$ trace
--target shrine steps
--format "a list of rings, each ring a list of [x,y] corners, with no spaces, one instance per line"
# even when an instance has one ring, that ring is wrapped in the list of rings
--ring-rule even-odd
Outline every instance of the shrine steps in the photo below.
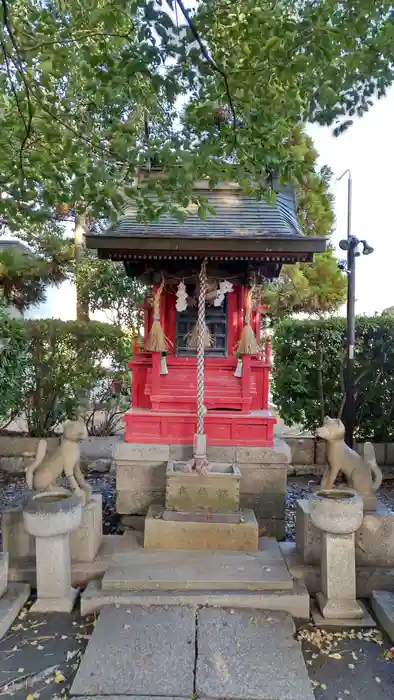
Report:
[[[160,390],[154,393],[152,387],[152,369],[148,369],[144,394],[149,396],[154,410],[173,411],[195,411],[197,404],[196,396],[197,390],[196,367],[171,366],[168,374],[160,376]],[[233,368],[212,368],[206,367],[204,378],[204,403],[208,409],[248,410],[257,397],[256,381],[252,374],[250,378],[250,390],[247,397],[243,396],[242,381],[240,377],[235,377]]]
[[[303,581],[294,582],[290,574],[278,543],[271,538],[262,538],[260,552],[195,551],[181,550],[138,550],[114,557],[101,582],[91,580],[81,597],[81,611],[83,615],[92,613],[109,604],[152,606],[166,605],[171,606],[187,605],[197,607],[207,606],[244,608],[287,612],[297,618],[304,619],[309,618],[309,596]]]
[[[208,444],[213,446],[234,445],[241,447],[273,447],[275,418],[269,411],[261,410],[248,413],[242,413],[238,411],[208,410],[205,419],[205,428]],[[177,444],[192,445],[194,435],[196,431],[196,416],[195,411],[156,411],[132,408],[124,414],[123,419],[125,423],[125,441],[130,443],[163,444]]]
[[[94,580],[89,582],[86,588],[81,595],[80,606],[82,616],[88,615],[99,612],[103,608],[108,605],[167,606],[176,606],[185,605],[197,608],[203,607],[234,608],[287,612],[295,618],[301,620],[308,620],[310,613],[310,598],[305,585],[302,581],[294,581],[290,590],[265,591],[249,591],[241,588],[237,590],[228,590],[166,591],[152,589],[141,591],[103,590],[100,581]]]

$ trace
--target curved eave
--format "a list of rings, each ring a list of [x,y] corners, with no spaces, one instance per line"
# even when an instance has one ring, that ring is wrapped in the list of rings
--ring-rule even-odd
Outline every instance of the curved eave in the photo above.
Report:
[[[149,257],[154,256],[172,258],[194,255],[200,257],[204,256],[211,257],[224,256],[228,259],[236,259],[246,255],[249,259],[281,259],[285,262],[301,260],[311,263],[315,254],[326,251],[327,239],[321,237],[287,236],[280,237],[260,236],[205,237],[197,238],[161,235],[155,236],[130,236],[86,235],[86,246],[91,249],[96,249],[101,257],[121,260],[136,256]]]

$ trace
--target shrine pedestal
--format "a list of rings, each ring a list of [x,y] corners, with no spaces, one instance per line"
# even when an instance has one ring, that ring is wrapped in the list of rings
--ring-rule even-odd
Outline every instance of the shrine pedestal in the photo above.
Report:
[[[291,459],[290,449],[285,442],[277,440],[273,447],[237,446],[224,444],[220,446],[208,444],[208,459],[213,462],[236,464],[241,474],[240,487],[240,509],[253,509],[259,525],[260,534],[284,539],[285,529],[284,513],[285,509],[285,497],[288,467]],[[117,512],[122,515],[146,515],[151,504],[164,504],[167,463],[173,461],[184,461],[192,458],[193,445],[169,444],[165,445],[118,443],[115,448],[117,502]]]
[[[258,525],[253,511],[246,510],[226,519],[224,514],[209,513],[204,515],[195,513],[182,513],[165,511],[159,506],[151,506],[145,520],[144,548],[149,549],[194,550],[210,550],[234,552],[240,551],[253,552],[258,551]]]
[[[82,510],[82,520],[80,526],[70,533],[70,549],[72,562],[93,562],[99,550],[102,540],[102,494],[93,494],[90,501]],[[8,553],[11,561],[18,561],[24,559],[30,560],[35,558],[35,538],[26,531],[23,520],[22,505],[18,503],[10,506],[3,511],[2,520],[3,548]]]

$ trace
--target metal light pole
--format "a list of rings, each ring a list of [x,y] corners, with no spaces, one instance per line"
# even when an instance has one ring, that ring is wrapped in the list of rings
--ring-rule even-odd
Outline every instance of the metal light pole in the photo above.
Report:
[[[358,247],[362,242],[363,246],[363,254],[366,255],[373,253],[373,248],[369,246],[365,240],[361,241],[352,235],[351,227],[352,203],[352,179],[350,170],[348,168],[337,180],[341,180],[347,173],[348,177],[347,202],[347,236],[346,240],[341,240],[339,244],[340,248],[347,251],[347,333],[346,360],[344,376],[345,401],[343,413],[343,420],[345,427],[345,440],[347,445],[352,448],[354,440],[354,430],[356,422],[355,400],[354,398],[355,390],[354,367],[355,337],[355,293],[356,271],[356,259],[360,254]]]
[[[348,244],[347,251],[347,346],[345,370],[344,376],[345,398],[345,402],[343,414],[345,429],[345,441],[351,447],[353,447],[353,434],[355,423],[354,384],[354,373],[353,369],[355,340],[355,250],[354,246],[350,244],[351,234],[352,194],[352,179],[350,170],[348,168],[338,179],[339,182],[345,175],[348,175],[347,202],[347,240]]]

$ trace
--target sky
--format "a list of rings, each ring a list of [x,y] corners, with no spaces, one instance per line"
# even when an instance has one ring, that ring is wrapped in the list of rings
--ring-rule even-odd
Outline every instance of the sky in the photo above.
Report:
[[[307,129],[319,153],[320,163],[329,165],[334,173],[332,188],[335,199],[336,224],[332,240],[335,245],[346,236],[347,216],[347,175],[339,183],[335,180],[347,169],[351,170],[353,187],[352,216],[352,233],[361,240],[365,238],[374,249],[373,255],[357,257],[356,292],[356,313],[370,315],[394,305],[394,212],[394,135],[394,87],[392,87],[385,98],[377,102],[366,115],[356,121],[350,129],[338,138],[333,137],[330,129],[312,125]],[[46,303],[28,312],[28,317],[56,317],[66,320],[75,318],[76,297],[74,287],[68,283],[57,289],[49,289]],[[345,254],[338,248],[338,256],[344,258]]]

